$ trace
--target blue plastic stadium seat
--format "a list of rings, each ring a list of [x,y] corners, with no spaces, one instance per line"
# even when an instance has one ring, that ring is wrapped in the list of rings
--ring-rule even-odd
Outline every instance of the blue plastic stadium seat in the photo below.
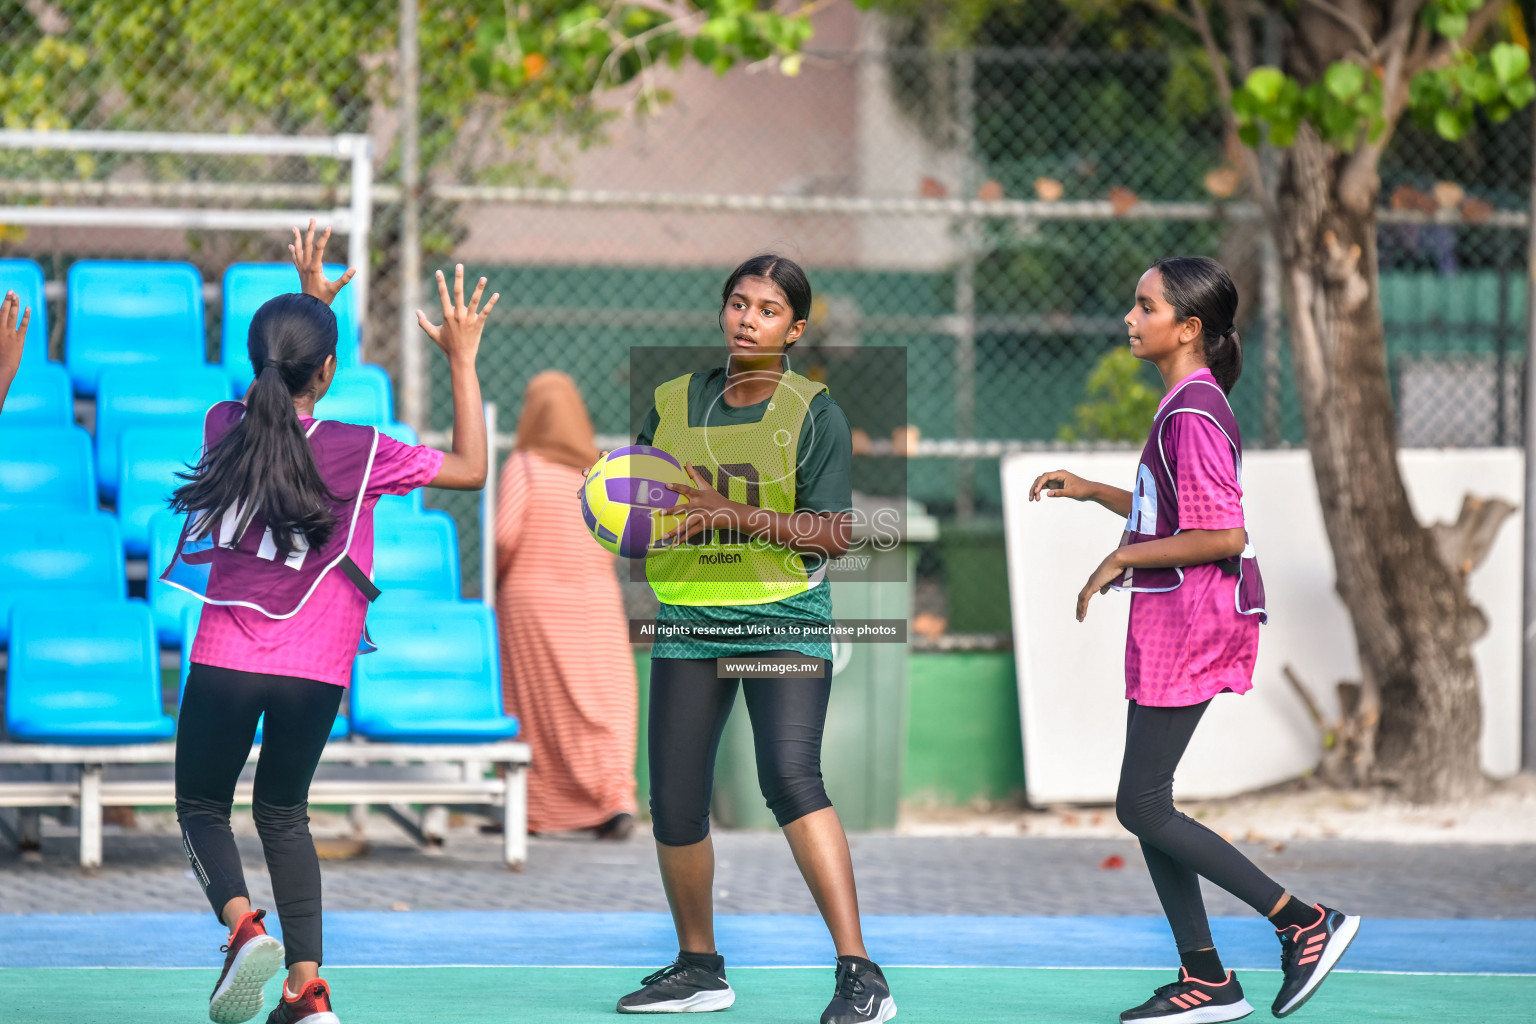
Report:
[[[190,263],[84,260],[74,263],[68,272],[65,359],[78,394],[95,395],[103,369],[157,362],[186,367],[205,363],[205,334],[201,276]]]
[[[146,556],[149,549],[150,519],[157,512],[166,508],[170,493],[184,482],[177,474],[188,470],[200,458],[202,442],[202,424],[200,419],[173,427],[133,427],[121,432],[119,446],[119,480],[117,494],[117,514],[126,553],[132,556]]]
[[[0,641],[7,637],[12,606],[51,607],[64,618],[79,618],[78,602],[126,600],[126,574],[118,526],[110,516],[101,512],[64,513],[31,511],[0,512],[0,536],[6,539],[0,547]]]
[[[293,263],[236,263],[227,268],[223,279],[222,300],[221,360],[224,371],[232,380],[236,394],[243,394],[253,377],[247,346],[250,323],[260,306],[277,295],[300,291],[300,281]],[[338,322],[337,360],[340,367],[354,366],[360,362],[360,324],[356,304],[356,287],[349,283],[338,295],[332,307]],[[335,280],[345,271],[345,266],[328,264],[324,268],[328,279]]]
[[[83,514],[94,511],[97,505],[95,475],[90,450],[90,435],[78,426],[35,426],[31,424],[13,425],[7,417],[0,428],[0,511],[27,509],[42,517],[58,511]]]
[[[375,507],[376,518],[381,517],[386,518],[402,515],[413,515],[420,512],[424,509],[422,488],[417,488],[404,495],[382,495],[378,500]],[[419,438],[415,430],[406,423],[392,422],[379,425],[378,429],[384,434],[404,444],[413,446],[419,444]]]
[[[503,713],[496,628],[492,611],[480,602],[432,601],[409,595],[384,595],[371,607],[367,626],[379,651],[356,658],[350,699],[353,732],[380,741],[419,742],[476,742],[511,738],[518,733],[518,720]]]
[[[189,593],[159,579],[169,564],[185,520],[181,515],[163,509],[152,513],[149,522],[148,572],[147,595],[160,644],[169,647],[182,647],[192,634],[184,632],[187,624],[185,612],[200,610],[201,601]],[[191,622],[195,626],[195,615]]]
[[[228,399],[228,380],[218,368],[205,365],[183,367],[119,367],[106,370],[101,374],[96,406],[97,413],[95,433],[98,478],[103,498],[108,501],[115,499],[119,474],[119,443],[124,430],[140,427],[183,427],[193,423],[201,431],[207,410],[216,403]]]
[[[62,366],[40,360],[34,361],[24,358],[20,368],[10,387],[0,414],[0,426],[15,426],[20,424],[64,427],[74,424],[73,401],[68,373]]]
[[[184,695],[192,662],[191,657],[192,648],[201,612],[201,603],[194,600],[195,607],[185,609],[182,616],[183,622],[181,628],[184,632],[186,639],[181,652],[178,706]],[[348,735],[349,725],[347,717],[343,714],[338,714],[334,720],[328,738],[332,740],[343,739]],[[259,744],[262,739],[264,720],[263,714],[258,720],[253,742]],[[315,685],[328,685],[322,683]]]
[[[339,368],[328,391],[315,406],[315,417],[382,427],[394,423],[392,386],[387,373],[379,366],[372,364],[361,364],[356,366]]]
[[[449,513],[438,510],[427,510],[411,515],[389,515],[375,520],[373,579],[382,591],[409,592],[440,600],[456,600],[461,597],[458,537],[455,524]]]
[[[5,725],[12,740],[76,744],[117,744],[166,740],[174,735],[175,722],[162,709],[159,657],[149,610],[141,602],[116,601],[76,602],[65,616],[46,606],[21,605],[12,610]]]
[[[0,259],[0,300],[6,291],[16,292],[24,309],[30,307],[31,313],[23,355],[22,367],[46,363],[50,335],[48,330],[47,307],[44,289],[44,278],[41,266],[29,259]]]

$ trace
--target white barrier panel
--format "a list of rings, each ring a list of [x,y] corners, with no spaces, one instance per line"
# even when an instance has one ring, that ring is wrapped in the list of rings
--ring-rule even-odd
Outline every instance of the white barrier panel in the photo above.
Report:
[[[1129,595],[1114,592],[1093,598],[1084,624],[1074,620],[1075,596],[1099,561],[1118,543],[1123,521],[1098,505],[1061,499],[1027,502],[1028,488],[1038,474],[1059,468],[1124,487],[1135,481],[1135,453],[1018,453],[1002,460],[1010,589],[1028,799],[1034,804],[1113,801],[1123,747],[1125,716],[1123,658]],[[1360,677],[1352,627],[1334,588],[1333,560],[1323,527],[1309,455],[1304,451],[1260,451],[1244,457],[1245,512],[1266,585],[1270,623],[1262,629],[1254,689],[1241,698],[1227,693],[1215,699],[1181,764],[1175,791],[1182,797],[1215,797],[1244,792],[1298,776],[1317,761],[1321,740],[1302,703],[1280,672],[1291,664],[1326,715],[1337,715],[1336,682]],[[1471,597],[1487,614],[1491,629],[1473,648],[1481,686],[1483,728],[1480,757],[1485,771],[1500,778],[1519,771],[1522,514],[1507,519],[1487,560],[1471,578]],[[1465,492],[1523,503],[1523,455],[1518,449],[1406,450],[1400,456],[1411,501],[1421,522],[1454,521]]]

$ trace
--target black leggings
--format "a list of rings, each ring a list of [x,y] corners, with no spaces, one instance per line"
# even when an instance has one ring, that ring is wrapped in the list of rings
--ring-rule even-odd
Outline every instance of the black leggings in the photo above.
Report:
[[[1129,702],[1125,751],[1115,809],[1122,825],[1138,837],[1155,887],[1181,953],[1213,947],[1198,877],[1204,876],[1267,917],[1285,890],[1219,835],[1174,809],[1172,795],[1173,774],[1210,700],[1187,707],[1151,707]]]
[[[283,935],[287,963],[322,960],[321,885],[318,859],[308,827],[308,789],[345,688],[308,679],[245,672],[193,663],[179,714],[175,770],[176,806],[187,856],[217,917],[230,899],[249,896],[229,820],[237,780],[248,758],[259,717],[265,712],[262,747],[255,775],[252,813],[262,842]]]
[[[658,659],[652,661],[647,735],[654,839],[667,846],[687,846],[701,841],[709,834],[709,813],[717,749],[739,685],[743,688],[753,730],[758,777],[761,790],[780,827],[831,804],[823,785],[820,767],[820,750],[831,685],[831,662],[824,661],[823,675],[817,678],[717,679],[715,659]],[[764,652],[755,656],[771,659],[795,652]]]

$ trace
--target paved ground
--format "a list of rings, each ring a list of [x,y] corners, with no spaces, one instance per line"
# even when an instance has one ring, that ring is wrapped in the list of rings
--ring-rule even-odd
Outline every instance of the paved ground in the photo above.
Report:
[[[1159,908],[1134,840],[1016,837],[913,837],[865,834],[852,837],[862,907],[866,913],[1008,915],[1159,914]],[[586,837],[534,838],[526,872],[509,874],[499,863],[500,841],[466,828],[453,830],[441,856],[427,856],[389,826],[374,822],[367,856],[323,863],[328,910],[666,910],[650,838],[642,830],[625,843],[600,843]],[[1300,839],[1277,851],[1264,844],[1239,844],[1268,872],[1305,897],[1377,917],[1536,918],[1536,845],[1408,845]],[[152,834],[108,827],[104,868],[95,878],[81,875],[73,835],[45,834],[41,862],[23,861],[9,841],[0,837],[0,913],[199,910],[206,907],[183,859],[178,838],[164,829]],[[718,833],[717,909],[723,913],[814,913],[815,909],[779,833]],[[254,899],[271,905],[258,842],[252,834],[239,837]],[[1245,906],[1208,886],[1209,907],[1214,914],[1245,914]],[[1100,867],[1115,855],[1124,861],[1120,869]]]

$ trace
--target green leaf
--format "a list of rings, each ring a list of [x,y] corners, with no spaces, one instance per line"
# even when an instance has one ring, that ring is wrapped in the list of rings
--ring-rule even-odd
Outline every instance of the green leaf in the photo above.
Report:
[[[1347,101],[1359,94],[1364,87],[1365,81],[1365,69],[1353,62],[1336,62],[1325,71],[1324,80],[1328,92],[1341,101]]]
[[[1466,15],[1461,13],[1443,10],[1435,14],[1435,28],[1440,35],[1451,40],[1458,40],[1468,31],[1468,19]]]
[[[1279,96],[1282,88],[1287,80],[1283,72],[1276,67],[1262,66],[1253,70],[1246,79],[1244,88],[1263,104],[1273,104]]]
[[[1528,77],[1519,80],[1506,89],[1505,98],[1510,105],[1516,109],[1523,108],[1536,98],[1536,81]]]
[[[1462,117],[1457,111],[1450,108],[1442,108],[1435,112],[1433,121],[1436,132],[1443,138],[1449,141],[1456,141],[1463,135],[1466,126]]]
[[[1499,82],[1507,86],[1513,83],[1518,79],[1525,78],[1530,67],[1529,54],[1522,47],[1509,43],[1498,43],[1492,47],[1488,55],[1489,61]]]
[[[1257,148],[1261,142],[1260,131],[1257,125],[1251,124],[1245,124],[1239,128],[1238,133],[1240,140],[1246,145],[1252,148]]]

